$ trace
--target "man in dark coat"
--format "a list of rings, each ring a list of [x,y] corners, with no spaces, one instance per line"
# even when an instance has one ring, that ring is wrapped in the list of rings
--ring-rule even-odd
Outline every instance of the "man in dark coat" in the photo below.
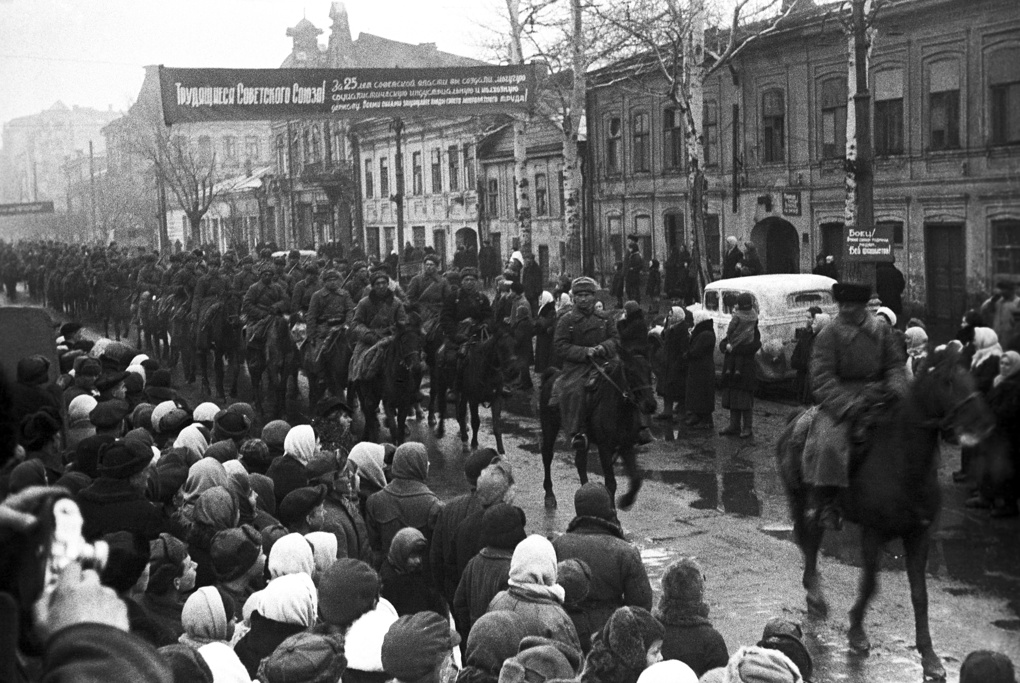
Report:
[[[56,418],[62,414],[62,398],[60,389],[54,384],[49,383],[49,375],[50,361],[44,355],[32,355],[17,361],[17,381],[11,388],[11,421],[17,426],[25,416],[46,408],[50,409]]]
[[[881,262],[876,265],[876,293],[881,300],[883,305],[887,307],[895,313],[898,318],[902,315],[902,296],[906,283],[903,273],[891,262]],[[1004,342],[1009,340],[1000,340]]]
[[[492,308],[486,295],[477,290],[478,284],[478,270],[473,268],[465,268],[461,273],[461,281],[460,286],[452,290],[445,300],[440,317],[440,322],[445,340],[438,356],[443,359],[442,363],[447,366],[455,366],[460,348],[467,341],[484,325],[492,320]]]
[[[407,291],[407,299],[410,304],[416,306],[426,328],[426,333],[437,323],[445,301],[453,291],[449,282],[438,272],[439,258],[434,255],[428,255],[423,262],[423,272],[416,275],[410,281]]]
[[[166,529],[167,521],[160,508],[145,498],[145,493],[148,481],[148,466],[153,456],[151,448],[140,440],[127,437],[101,447],[97,479],[79,493],[76,498],[84,520],[83,536],[88,539],[95,539],[104,535],[120,531],[128,531],[151,541]]]
[[[500,271],[500,260],[498,252],[489,240],[484,240],[478,256],[479,262],[479,269],[483,284],[487,287],[491,285],[492,279],[498,275]]]
[[[591,619],[592,628],[599,632],[618,607],[633,606],[650,610],[652,606],[652,589],[638,549],[626,541],[612,505],[612,498],[603,484],[589,483],[579,488],[574,497],[575,517],[568,525],[567,532],[553,542],[558,561],[573,559],[581,560],[590,567],[592,575],[589,593],[582,606]]]
[[[714,427],[713,413],[715,409],[715,371],[714,354],[716,343],[713,320],[705,309],[698,309],[693,315],[693,325],[688,353],[688,365],[685,402],[685,408],[690,414],[687,424],[693,429],[710,429]]]
[[[571,436],[572,447],[576,450],[587,447],[586,424],[585,385],[594,362],[603,362],[616,358],[619,341],[619,333],[616,325],[609,315],[595,310],[595,295],[597,288],[595,281],[587,277],[579,277],[572,284],[574,307],[561,317],[557,324],[553,342],[556,355],[562,360],[562,372],[557,378],[553,387],[550,405],[559,405],[564,433]]]
[[[731,235],[726,238],[727,249],[723,258],[722,273],[722,279],[734,278],[740,276],[740,270],[738,267],[742,262],[744,257],[738,245],[737,239]]]
[[[814,458],[804,458],[814,467],[805,467],[804,481],[814,486],[814,504],[810,511],[824,526],[839,527],[839,515],[832,503],[840,488],[849,484],[848,466],[852,447],[865,441],[871,427],[883,409],[906,394],[907,386],[904,350],[889,326],[879,323],[866,307],[871,294],[870,286],[853,283],[837,283],[833,288],[833,296],[839,304],[839,314],[816,337],[811,360],[811,378],[815,398],[822,407],[811,430],[823,434],[825,447],[818,449]],[[814,441],[809,434],[809,444]]]
[[[525,263],[522,273],[521,280],[524,290],[524,295],[532,309],[532,315],[537,315],[538,300],[543,289],[543,276],[541,266],[536,262],[534,254],[529,252],[525,256]]]
[[[629,242],[628,247],[629,253],[626,260],[625,275],[625,289],[627,298],[635,301],[641,303],[641,280],[645,267],[644,258],[640,252],[639,246],[636,239]]]

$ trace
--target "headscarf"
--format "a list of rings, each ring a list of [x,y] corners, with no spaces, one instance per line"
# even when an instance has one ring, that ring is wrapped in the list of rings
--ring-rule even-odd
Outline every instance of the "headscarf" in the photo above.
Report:
[[[424,535],[417,529],[413,527],[405,527],[396,533],[391,542],[387,557],[391,565],[401,574],[406,574],[409,570],[407,564],[410,557],[415,554],[424,555],[428,545]]]
[[[427,451],[424,445],[418,442],[407,442],[397,447],[391,468],[392,479],[402,479],[423,482],[427,480],[429,461]]]
[[[385,448],[380,444],[368,442],[360,442],[353,447],[348,456],[348,461],[356,465],[359,476],[370,481],[380,489],[386,486],[384,467]]]
[[[892,310],[885,306],[881,306],[875,313],[877,315],[881,315],[885,317],[889,322],[890,326],[895,327],[897,323],[897,316]]]
[[[905,330],[905,335],[908,356],[913,359],[919,359],[923,358],[927,355],[928,335],[922,328],[916,327],[912,327]]]
[[[140,376],[143,382],[143,386],[147,377],[146,372],[144,367],[140,365],[131,365],[127,367],[126,372],[136,374]]]
[[[181,616],[181,621],[184,631],[180,641],[186,644],[197,643],[203,644],[215,641],[228,641],[232,636],[222,596],[214,586],[206,586],[199,588],[189,596],[184,605]]]
[[[698,308],[692,311],[693,325],[696,326],[702,322],[712,319],[709,313],[705,308]]]
[[[678,660],[665,660],[656,663],[644,670],[638,678],[638,683],[698,683],[698,675],[686,664]]]
[[[303,573],[311,577],[315,569],[315,564],[312,546],[300,533],[290,533],[280,538],[273,544],[268,557],[267,564],[271,579],[293,574]]]
[[[209,667],[213,675],[213,683],[248,683],[251,679],[245,667],[231,646],[222,642],[213,642],[202,646],[198,649],[198,653]]]
[[[356,671],[369,672],[383,672],[381,657],[382,644],[388,630],[399,618],[395,609],[389,601],[380,597],[377,602],[375,608],[365,613],[352,624],[345,634],[345,651],[348,661],[348,668]]]
[[[302,626],[306,628],[313,626],[316,622],[317,608],[317,591],[310,576],[306,572],[281,576],[270,581],[266,588],[251,595],[243,607],[243,615],[246,622],[250,622],[251,616],[256,610],[265,618],[284,623]]]
[[[251,501],[251,494],[252,490],[249,476],[243,465],[237,460],[229,460],[223,464],[228,475],[228,479],[226,487],[234,497],[240,514],[239,523],[254,524],[255,508]]]
[[[149,356],[145,354],[139,354],[134,357],[130,360],[129,366],[137,365],[141,366],[146,360],[149,360]]]
[[[68,418],[70,427],[83,426],[87,426],[91,425],[89,418],[91,412],[98,404],[97,400],[92,396],[87,394],[76,396],[70,403],[68,409]]]
[[[335,533],[320,531],[316,531],[305,534],[304,538],[311,547],[313,556],[314,568],[314,576],[318,577],[337,561],[338,541]]]
[[[547,304],[555,302],[552,293],[547,291],[543,291],[539,298],[538,304],[538,308],[540,309]]]
[[[202,459],[208,446],[208,442],[200,429],[198,425],[192,424],[183,429],[179,434],[173,444],[173,448],[183,448],[187,450],[193,459]]]
[[[284,453],[292,456],[304,465],[308,464],[314,456],[316,452],[316,438],[314,430],[310,425],[299,425],[291,428],[288,432],[284,442]]]
[[[188,471],[188,475],[182,490],[184,505],[194,504],[205,491],[217,486],[226,487],[228,482],[228,475],[222,464],[211,458],[203,458],[191,466]]]
[[[976,368],[983,362],[989,358],[1000,356],[1002,351],[997,335],[991,328],[983,327],[974,328],[974,339],[973,343],[976,350],[972,360],[971,367],[972,370]]]
[[[740,648],[730,659],[726,668],[726,681],[743,681],[747,680],[762,681],[774,681],[778,683],[802,683],[803,679],[796,665],[785,655],[777,650],[752,646]]]
[[[557,557],[551,542],[541,535],[533,534],[518,544],[513,553],[510,567],[508,584],[512,587],[551,598],[562,604],[565,594],[564,589],[556,583],[557,575]]]
[[[196,502],[193,517],[193,521],[198,524],[202,524],[218,531],[234,527],[238,518],[238,509],[237,504],[230,492],[224,486],[215,486],[202,493]]]
[[[1000,371],[993,381],[993,386],[997,386],[1003,381],[1020,371],[1020,353],[1011,350],[1005,352],[1000,360]],[[1011,362],[1007,370],[1002,361],[1008,358]]]

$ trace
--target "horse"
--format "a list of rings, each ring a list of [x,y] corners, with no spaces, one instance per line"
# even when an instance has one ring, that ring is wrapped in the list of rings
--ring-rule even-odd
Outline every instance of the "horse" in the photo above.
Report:
[[[226,398],[224,383],[225,366],[232,367],[231,396],[237,396],[240,367],[238,356],[241,341],[240,324],[238,313],[239,304],[235,298],[228,297],[222,301],[215,302],[196,322],[195,348],[198,362],[202,375],[202,389],[207,394],[211,394],[208,367],[209,352],[213,352],[213,358],[217,395],[221,400]]]
[[[466,450],[468,441],[467,420],[467,411],[470,406],[472,433],[470,449],[478,449],[479,413],[479,404],[489,402],[493,429],[499,455],[504,455],[504,450],[500,420],[503,397],[504,372],[513,368],[515,338],[501,325],[497,325],[491,335],[483,332],[481,340],[467,341],[462,371],[457,384],[458,399],[457,412],[461,439]]]
[[[297,360],[298,350],[291,336],[289,319],[283,315],[274,315],[265,323],[267,327],[262,345],[248,344],[247,363],[257,410],[266,416],[262,385],[262,375],[266,374],[268,381],[268,389],[274,400],[272,415],[276,418],[282,417],[286,407],[286,393],[289,370]]]
[[[657,406],[652,379],[651,363],[645,356],[630,353],[624,349],[619,350],[619,362],[611,364],[605,371],[599,368],[595,388],[588,394],[585,424],[588,440],[597,445],[606,487],[614,498],[617,484],[613,466],[616,453],[620,456],[629,479],[629,490],[619,498],[618,505],[624,510],[632,506],[642,485],[643,477],[638,467],[634,449],[640,429],[639,413],[653,414]],[[551,477],[551,465],[554,454],[556,437],[562,427],[559,407],[549,405],[554,383],[560,371],[552,367],[543,374],[539,407],[542,442],[541,448],[544,470],[545,506],[553,509],[557,505]],[[575,465],[582,485],[588,482],[587,468],[588,448],[575,449]]]
[[[424,334],[417,314],[411,313],[406,324],[397,325],[390,341],[384,349],[380,372],[370,379],[356,382],[355,388],[365,419],[363,441],[378,441],[380,428],[376,410],[381,402],[385,412],[387,427],[395,444],[402,444],[406,431],[406,419],[418,402],[418,393],[425,366],[421,358]]]
[[[163,360],[168,351],[169,343],[167,335],[167,321],[160,316],[157,296],[145,290],[139,295],[138,306],[137,346],[140,350],[145,349],[158,360]],[[143,335],[145,344],[143,348]]]
[[[302,365],[308,378],[309,392],[309,407],[315,407],[324,390],[346,402],[349,377],[350,362],[353,354],[353,350],[347,325],[337,324],[329,326],[330,330],[320,344],[314,345],[306,343],[302,351]]]
[[[945,679],[945,670],[935,652],[929,630],[926,570],[932,524],[942,505],[937,475],[939,435],[954,428],[963,444],[975,444],[990,433],[995,422],[979,394],[969,373],[960,366],[956,352],[940,351],[932,355],[913,380],[906,397],[883,411],[884,417],[874,429],[862,456],[851,458],[849,487],[841,491],[837,499],[845,518],[861,526],[863,562],[858,596],[850,611],[849,644],[854,651],[867,652],[871,646],[863,625],[865,612],[876,589],[881,547],[891,539],[902,538],[915,620],[916,646],[921,655],[924,678]],[[816,521],[805,516],[810,488],[801,481],[801,461],[804,445],[803,431],[795,431],[801,411],[793,415],[777,443],[776,454],[794,525],[794,537],[804,556],[803,582],[809,614],[825,619],[829,609],[820,585],[817,557],[824,531]]]

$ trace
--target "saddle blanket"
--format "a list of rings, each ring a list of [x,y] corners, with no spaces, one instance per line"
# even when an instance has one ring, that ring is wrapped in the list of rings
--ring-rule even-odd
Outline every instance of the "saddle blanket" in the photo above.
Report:
[[[351,362],[350,381],[365,381],[373,379],[379,372],[385,356],[385,351],[392,339],[386,338],[371,346],[359,342],[354,351]]]
[[[793,439],[802,439],[804,444],[800,463],[802,482],[816,486],[848,487],[849,483],[849,470],[851,450],[850,428],[848,423],[839,423],[827,412],[816,406],[809,409],[802,414],[795,425]]]

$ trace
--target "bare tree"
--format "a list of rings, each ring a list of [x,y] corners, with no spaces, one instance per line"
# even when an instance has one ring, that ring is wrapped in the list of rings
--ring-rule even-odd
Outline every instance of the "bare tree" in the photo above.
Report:
[[[586,9],[597,23],[625,36],[630,55],[601,73],[600,85],[626,81],[640,91],[664,98],[675,104],[682,117],[685,136],[693,242],[692,255],[699,271],[698,288],[712,279],[707,256],[704,156],[703,121],[705,83],[723,69],[733,69],[736,59],[754,43],[778,30],[797,5],[798,0],[736,0],[726,16],[711,17],[704,0],[635,0],[622,4],[608,0],[594,0]],[[706,46],[706,28],[715,23],[722,24],[711,29],[711,39]]]

